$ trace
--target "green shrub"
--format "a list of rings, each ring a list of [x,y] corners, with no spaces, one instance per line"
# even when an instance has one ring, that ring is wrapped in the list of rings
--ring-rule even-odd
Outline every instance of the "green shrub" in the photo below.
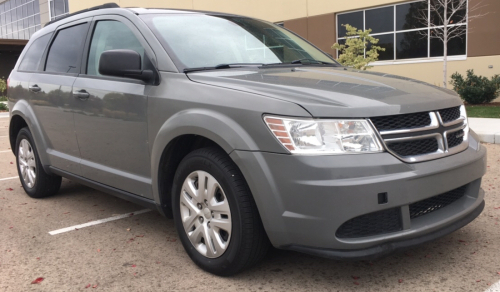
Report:
[[[452,75],[451,78],[452,79],[451,84],[453,85],[454,89],[460,96],[463,100],[469,104],[481,104],[488,103],[495,99],[498,95],[500,86],[500,77],[497,75],[491,78],[491,80],[485,77],[481,76],[475,75],[473,70],[467,70],[467,75],[465,79],[462,75],[457,72]]]
[[[0,101],[8,101],[7,97],[5,96],[0,96]]]
[[[5,111],[9,110],[8,106],[6,104],[2,103],[0,103],[0,111]]]
[[[0,95],[1,97],[7,88],[7,85],[5,79],[1,78],[0,79]]]

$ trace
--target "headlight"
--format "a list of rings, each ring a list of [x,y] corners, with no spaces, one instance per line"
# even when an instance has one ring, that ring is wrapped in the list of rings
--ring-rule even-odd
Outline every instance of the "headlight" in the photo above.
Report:
[[[264,121],[280,143],[292,153],[297,154],[337,154],[370,153],[383,152],[384,150],[372,127],[367,120],[360,119],[356,120],[344,120],[330,119],[326,120],[303,119],[287,118],[271,116],[265,116]]]

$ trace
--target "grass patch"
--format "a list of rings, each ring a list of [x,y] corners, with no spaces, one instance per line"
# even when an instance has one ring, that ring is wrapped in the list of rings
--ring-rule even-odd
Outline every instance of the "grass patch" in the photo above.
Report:
[[[468,117],[485,118],[500,118],[500,103],[489,103],[491,104],[481,105],[466,105],[466,109]]]

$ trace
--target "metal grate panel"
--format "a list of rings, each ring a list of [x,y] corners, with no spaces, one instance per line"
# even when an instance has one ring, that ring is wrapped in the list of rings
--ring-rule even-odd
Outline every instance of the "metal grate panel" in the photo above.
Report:
[[[398,115],[377,117],[371,118],[371,120],[378,131],[387,131],[394,130],[409,129],[425,127],[431,125],[431,119],[428,112],[420,112],[422,113],[417,113]]]
[[[409,205],[410,213],[410,218],[414,219],[427,214],[431,213],[447,206],[464,196],[466,191],[467,185],[458,188],[436,196],[414,203]]]
[[[426,138],[428,139],[414,140],[398,142],[390,142],[387,146],[390,150],[403,157],[420,155],[432,153],[436,152],[439,149],[437,140],[434,138]]]
[[[460,117],[460,106],[457,106],[459,107],[455,107],[441,110],[438,111],[440,115],[443,122],[445,123],[450,122],[456,120]]]
[[[464,130],[460,130],[460,131],[453,132],[451,133],[447,133],[447,137],[446,137],[448,145],[448,148],[452,148],[457,146],[461,144],[463,142],[464,138]]]
[[[385,210],[367,214],[351,219],[340,226],[336,233],[337,238],[355,238],[371,236],[395,232],[402,230],[401,213],[400,208],[393,208],[391,209]]]

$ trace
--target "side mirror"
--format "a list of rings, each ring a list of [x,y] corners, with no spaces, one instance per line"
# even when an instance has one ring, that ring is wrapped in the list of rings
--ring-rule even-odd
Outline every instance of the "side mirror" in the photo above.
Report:
[[[142,80],[147,82],[154,79],[154,74],[152,70],[141,70],[141,58],[140,54],[135,51],[131,50],[110,50],[102,53],[100,57],[99,64],[99,74],[104,75],[119,77],[124,77]]]

